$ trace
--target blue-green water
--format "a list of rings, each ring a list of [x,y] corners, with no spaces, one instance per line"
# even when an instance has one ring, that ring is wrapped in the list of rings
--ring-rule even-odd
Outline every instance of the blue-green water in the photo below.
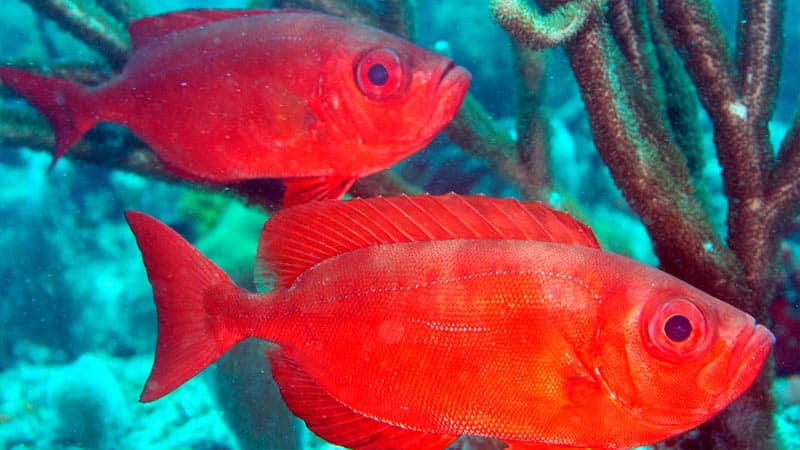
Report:
[[[261,343],[250,342],[164,399],[144,405],[137,400],[152,364],[156,333],[156,315],[142,259],[122,214],[129,208],[149,212],[178,230],[243,286],[253,287],[252,273],[259,232],[269,213],[229,194],[207,191],[189,183],[173,184],[64,157],[49,173],[49,147],[12,140],[24,126],[12,121],[8,111],[27,111],[28,105],[4,89],[0,153],[0,449],[86,448],[91,449],[199,449],[322,448],[327,445],[291,416],[265,372]],[[547,197],[555,206],[577,211],[594,230],[605,247],[653,265],[659,264],[643,224],[629,209],[595,150],[579,91],[562,51],[551,51],[546,68],[544,111],[547,118],[551,171],[557,189]],[[514,75],[510,42],[505,32],[493,22],[483,1],[419,0],[416,9],[416,43],[425,47],[444,50],[473,73],[471,92],[510,137],[516,139]],[[417,189],[433,193],[482,193],[499,197],[522,196],[517,185],[485,161],[465,153],[442,136],[424,150],[390,169]],[[42,67],[63,61],[104,61],[103,57],[19,0],[7,0],[0,8],[0,49],[4,63],[34,62]],[[783,372],[776,386],[778,435],[788,449],[800,448],[800,374],[795,373],[800,367],[800,327],[776,331],[779,346],[789,346]],[[789,3],[785,22],[782,78],[770,135],[776,150],[793,121],[800,87],[800,8]],[[722,233],[725,229],[725,204],[708,119],[701,120],[705,151],[701,174],[713,224]],[[779,295],[788,300],[790,319],[800,322],[797,292],[800,236],[794,225],[782,241]],[[246,7],[245,1],[142,1],[141,6],[148,15],[186,8]],[[736,19],[736,1],[716,1],[722,22],[731,37]],[[113,128],[93,140],[122,139],[126,132]],[[108,141],[108,148],[119,148],[119,141]]]

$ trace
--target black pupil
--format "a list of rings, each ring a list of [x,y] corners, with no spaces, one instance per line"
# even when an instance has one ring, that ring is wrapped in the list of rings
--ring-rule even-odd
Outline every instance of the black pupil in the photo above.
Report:
[[[674,315],[668,319],[664,325],[664,332],[669,339],[674,342],[681,342],[687,339],[690,335],[692,331],[692,326],[689,320],[685,317],[681,315]]]
[[[374,64],[369,67],[367,75],[370,81],[373,85],[379,86],[383,86],[388,81],[389,75],[388,71],[384,65],[380,64]]]

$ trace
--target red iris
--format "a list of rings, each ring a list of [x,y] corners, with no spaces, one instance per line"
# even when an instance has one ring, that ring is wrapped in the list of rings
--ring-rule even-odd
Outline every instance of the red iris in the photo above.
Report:
[[[660,305],[655,308],[650,316],[645,318],[645,339],[648,348],[655,356],[669,360],[684,359],[695,354],[703,348],[709,335],[705,316],[699,307],[691,301],[681,298],[676,298]]]
[[[369,51],[361,57],[356,67],[355,74],[356,81],[361,91],[369,98],[375,100],[383,100],[390,97],[398,91],[401,86],[404,73],[402,64],[399,55],[392,49],[385,47],[379,47]]]

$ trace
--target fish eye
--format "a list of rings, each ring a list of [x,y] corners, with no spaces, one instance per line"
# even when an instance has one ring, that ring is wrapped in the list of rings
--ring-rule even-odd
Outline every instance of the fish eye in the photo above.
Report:
[[[668,338],[674,342],[681,342],[686,340],[691,335],[692,329],[691,323],[685,316],[679,315],[673,315],[667,319],[664,325],[664,333]]]
[[[659,304],[649,312],[642,312],[645,316],[643,335],[647,348],[654,356],[671,361],[685,360],[701,351],[708,340],[707,320],[700,307],[686,298],[675,298]]]
[[[375,100],[381,100],[389,98],[399,90],[403,80],[404,72],[400,57],[394,50],[386,47],[380,47],[370,50],[361,56],[355,70],[355,76],[358,87],[368,98]]]

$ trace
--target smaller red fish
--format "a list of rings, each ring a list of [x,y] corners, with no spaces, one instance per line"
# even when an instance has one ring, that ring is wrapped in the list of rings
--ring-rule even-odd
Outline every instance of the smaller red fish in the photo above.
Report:
[[[712,417],[745,391],[756,378],[774,342],[772,334],[749,315],[658,270],[600,249],[591,229],[539,203],[450,195],[316,202],[282,210],[264,225],[258,255],[259,275],[274,279],[274,291],[258,295],[237,288],[226,274],[163,223],[141,213],[127,212],[153,287],[158,314],[158,338],[155,362],[141,399],[150,402],[170,392],[214,362],[234,344],[252,335],[279,345],[269,353],[273,375],[290,409],[325,440],[350,448],[384,450],[443,449],[461,435],[479,435],[503,440],[515,450],[621,449],[656,442],[696,426]]]
[[[8,67],[0,68],[0,79],[25,98],[48,118],[57,133],[53,163],[98,122],[105,121],[125,125],[155,151],[166,167],[179,176],[201,181],[228,183],[261,178],[280,178],[286,186],[284,205],[342,196],[356,179],[384,169],[426,146],[455,115],[466,93],[472,76],[447,58],[382,31],[315,12],[291,10],[189,10],[140,19],[129,26],[134,50],[122,73],[101,86],[86,87]]]

